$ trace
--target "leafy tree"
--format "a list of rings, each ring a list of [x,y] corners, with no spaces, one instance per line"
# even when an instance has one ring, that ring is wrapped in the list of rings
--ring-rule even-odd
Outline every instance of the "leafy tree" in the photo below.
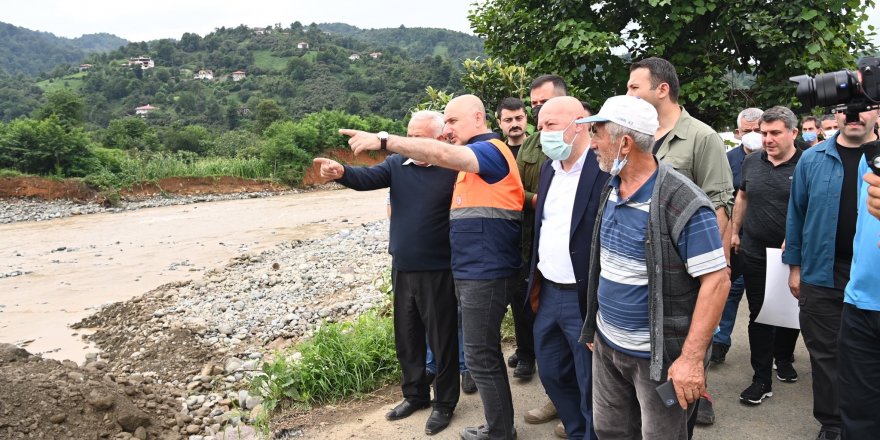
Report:
[[[168,150],[176,152],[181,151],[186,151],[199,154],[206,152],[209,148],[211,143],[211,137],[209,131],[204,127],[197,125],[189,125],[181,129],[173,127],[166,131],[164,142],[165,146]]]
[[[45,119],[53,115],[57,117],[59,123],[67,130],[80,126],[84,121],[84,102],[81,96],[74,92],[67,89],[59,89],[46,95],[46,104],[38,109],[35,113],[36,119]]]
[[[0,133],[0,168],[15,169],[25,173],[46,174],[65,176],[85,176],[94,170],[99,165],[90,150],[90,143],[87,135],[80,128],[66,129],[55,114],[41,120],[23,118],[10,122]]]
[[[533,75],[555,73],[564,77],[573,87],[574,94],[600,103],[607,96],[624,93],[630,61],[657,55],[675,64],[682,85],[680,99],[698,117],[712,123],[727,122],[743,107],[791,104],[795,90],[788,77],[854,67],[855,52],[872,47],[860,25],[867,19],[866,11],[875,3],[871,0],[818,0],[806,3],[802,2],[744,0],[735,3],[715,0],[611,0],[591,4],[573,0],[563,0],[550,3],[521,0],[483,1],[470,12],[469,19],[476,33],[486,38],[485,47],[489,54],[523,66]],[[757,80],[751,89],[735,89],[727,79],[730,72],[755,74]]]
[[[272,124],[272,123],[285,117],[284,113],[282,109],[275,100],[268,99],[266,100],[262,100],[256,107],[255,114],[256,112],[256,120],[255,129],[257,133],[261,133]]]
[[[212,144],[208,152],[212,155],[226,157],[254,157],[259,155],[263,145],[263,142],[257,134],[244,130],[232,130],[226,132],[217,138]]]
[[[527,95],[531,81],[531,77],[527,73],[525,68],[521,66],[511,65],[494,58],[488,58],[484,61],[477,59],[469,59],[462,62],[466,73],[462,76],[461,81],[467,91],[481,98],[489,114],[494,114],[494,110],[503,99],[511,96],[521,98]]]
[[[126,150],[135,149],[148,151],[155,150],[159,147],[159,140],[156,132],[142,117],[128,117],[121,119],[117,119],[110,122],[108,128],[104,131],[102,139],[104,146],[111,148],[125,149]]]

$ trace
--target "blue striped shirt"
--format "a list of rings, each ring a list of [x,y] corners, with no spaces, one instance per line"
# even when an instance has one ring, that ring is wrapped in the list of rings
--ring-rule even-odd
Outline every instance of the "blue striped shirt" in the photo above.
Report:
[[[650,358],[649,291],[645,244],[647,239],[651,197],[657,176],[656,172],[634,193],[627,200],[618,198],[619,178],[615,177],[611,180],[612,191],[606,204],[600,229],[600,276],[598,290],[599,308],[597,318],[597,327],[605,342],[615,349],[630,355],[643,358]],[[705,207],[698,210],[691,218],[680,235],[677,246],[680,257],[685,261],[690,275],[696,277],[725,268],[726,262],[715,215],[711,209]]]

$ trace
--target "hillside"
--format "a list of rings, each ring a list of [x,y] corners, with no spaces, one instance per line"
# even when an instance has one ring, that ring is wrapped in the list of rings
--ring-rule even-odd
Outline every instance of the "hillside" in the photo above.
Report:
[[[455,60],[460,60],[484,56],[482,39],[473,35],[439,28],[407,28],[403,26],[396,28],[368,29],[362,29],[343,23],[322,23],[317,26],[322,30],[328,33],[350,37],[378,47],[398,47],[411,57],[416,58],[439,55]]]
[[[36,75],[49,72],[60,65],[79,65],[90,53],[105,52],[116,49],[128,43],[127,40],[105,33],[84,35],[78,38],[73,39],[58,37],[50,33],[35,31],[5,23],[0,22],[0,70],[8,74],[17,74]]]

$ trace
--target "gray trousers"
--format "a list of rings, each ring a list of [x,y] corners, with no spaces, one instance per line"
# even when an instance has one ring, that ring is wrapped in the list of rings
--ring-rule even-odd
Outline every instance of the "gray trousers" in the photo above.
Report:
[[[677,404],[670,408],[665,406],[656,391],[656,387],[663,383],[650,379],[650,360],[631,356],[613,349],[605,343],[602,336],[597,333],[595,339],[592,367],[593,385],[593,420],[595,431],[599,439],[606,440],[625,439],[688,440],[687,421],[696,406],[690,405],[687,411],[683,410]]]
[[[462,324],[465,362],[477,387],[482,403],[490,439],[500,439],[509,440],[514,438],[514,413],[508,375],[501,348],[501,323],[518,282],[518,275],[506,278],[486,280],[471,280],[455,279],[455,288],[462,314]]]

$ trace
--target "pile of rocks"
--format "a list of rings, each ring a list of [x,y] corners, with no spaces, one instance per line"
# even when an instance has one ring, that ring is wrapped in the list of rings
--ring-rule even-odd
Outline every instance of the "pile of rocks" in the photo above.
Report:
[[[0,224],[27,221],[43,221],[72,216],[99,213],[116,213],[146,208],[216,201],[266,197],[283,194],[294,194],[301,190],[288,190],[281,192],[269,191],[223,194],[180,195],[174,194],[158,197],[152,197],[141,200],[120,200],[118,206],[108,207],[96,202],[87,203],[69,200],[54,200],[50,201],[35,199],[20,199],[16,198],[4,200],[0,207]]]
[[[380,221],[341,231],[320,240],[284,243],[262,253],[239,256],[224,268],[209,271],[198,281],[168,284],[127,302],[110,305],[73,327],[99,328],[90,338],[104,351],[99,357],[107,362],[109,371],[122,375],[139,374],[150,377],[183,393],[182,410],[173,420],[176,430],[194,440],[212,440],[227,429],[243,430],[241,423],[257,418],[262,411],[260,399],[245,390],[251,378],[259,373],[264,353],[309,335],[323,322],[350,319],[386,300],[376,284],[391,263],[387,253],[388,221]]]

